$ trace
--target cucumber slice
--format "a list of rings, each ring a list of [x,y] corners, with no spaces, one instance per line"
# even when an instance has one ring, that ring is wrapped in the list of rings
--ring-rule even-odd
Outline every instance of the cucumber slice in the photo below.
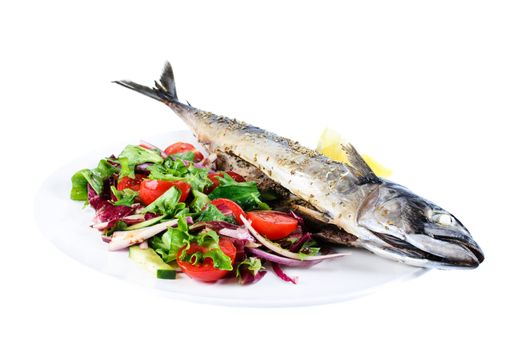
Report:
[[[162,220],[165,217],[163,216],[157,216],[159,217],[155,217],[149,220],[144,221],[130,226],[124,229],[126,230],[126,231],[138,229],[147,227],[155,224]]]
[[[152,248],[142,249],[138,245],[129,247],[129,258],[145,268],[149,271],[155,274],[157,278],[162,279],[176,279],[176,271],[170,265],[166,264],[156,252]]]

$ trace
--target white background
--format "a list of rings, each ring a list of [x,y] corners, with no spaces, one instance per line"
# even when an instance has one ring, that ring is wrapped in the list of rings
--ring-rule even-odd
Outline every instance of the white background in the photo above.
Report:
[[[58,1],[20,2],[0,5],[0,103],[2,155],[2,289],[0,301],[1,348],[161,348],[205,347],[226,348],[405,348],[526,348],[526,246],[526,152],[528,73],[528,13],[522,1],[439,1],[301,2],[186,2],[88,2],[84,5]],[[111,139],[129,142],[185,126],[165,106],[112,84],[111,80],[126,78],[150,84],[157,77],[165,59],[173,63],[179,95],[200,108],[244,120],[313,146],[324,126],[338,129],[361,150],[393,169],[395,179],[455,213],[473,233],[486,255],[486,262],[474,271],[433,271],[420,278],[353,301],[330,305],[285,309],[227,308],[172,300],[88,269],[59,252],[39,233],[32,216],[33,198],[43,179],[55,169]]]

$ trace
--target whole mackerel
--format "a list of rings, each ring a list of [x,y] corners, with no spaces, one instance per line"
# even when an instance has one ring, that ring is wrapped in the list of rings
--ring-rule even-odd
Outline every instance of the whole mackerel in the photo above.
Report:
[[[178,100],[171,66],[167,62],[159,81],[151,88],[126,80],[114,82],[167,104],[188,125],[199,141],[211,152],[226,154],[240,159],[256,167],[274,182],[280,185],[305,202],[320,220],[336,226],[353,237],[354,245],[362,247],[380,256],[415,266],[442,268],[475,268],[484,260],[483,252],[460,221],[443,209],[427,200],[414,194],[402,186],[377,177],[351,145],[343,147],[348,154],[351,165],[336,162],[317,152],[302,146],[298,143],[246,123],[200,110]]]

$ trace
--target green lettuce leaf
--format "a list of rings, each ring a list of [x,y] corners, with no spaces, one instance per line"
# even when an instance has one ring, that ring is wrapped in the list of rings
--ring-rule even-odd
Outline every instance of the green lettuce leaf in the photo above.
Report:
[[[254,277],[259,271],[264,269],[264,268],[260,259],[256,257],[249,257],[244,260],[238,264],[236,271],[236,277],[239,278],[241,277],[240,268],[245,265],[249,271],[251,271]]]
[[[268,205],[260,200],[260,194],[254,181],[242,182],[237,182],[230,176],[226,173],[224,173],[224,177],[217,177],[220,183],[220,185],[213,190],[213,192],[209,194],[209,199],[226,198],[238,203],[244,210],[267,209],[271,209]]]
[[[194,212],[199,213],[200,213],[205,206],[210,203],[208,196],[201,192],[196,190],[192,190],[193,196],[194,198],[190,205],[190,207]]]
[[[176,259],[178,251],[182,248],[190,245],[191,236],[188,232],[188,227],[184,214],[179,217],[177,228],[169,227],[167,231],[161,235],[157,235],[150,240],[150,245],[161,257],[166,262],[170,262]]]
[[[84,169],[77,172],[71,177],[72,186],[70,194],[70,198],[74,200],[85,201],[87,200],[87,183],[95,190],[97,194],[101,194],[104,186],[104,181],[110,177],[113,174],[117,172],[117,168],[104,159],[100,161],[95,169]]]
[[[190,235],[191,238],[188,243],[187,248],[183,249],[179,260],[190,262],[194,265],[203,263],[204,259],[209,258],[213,261],[213,266],[218,269],[231,271],[233,268],[231,260],[221,249],[218,244],[220,238],[217,233],[211,230],[205,230],[197,235]],[[187,250],[191,242],[193,242],[203,247],[207,248],[207,252],[195,252],[191,254],[188,254]]]
[[[191,164],[186,167],[182,159],[167,157],[162,164],[155,164],[147,168],[150,172],[149,178],[158,180],[175,181],[183,181],[189,183],[194,190],[203,191],[205,187],[212,185],[212,181],[208,177],[208,170],[204,168],[198,168]],[[188,152],[190,153],[195,154],[192,152]]]
[[[210,258],[213,262],[213,266],[219,269],[226,270],[233,270],[230,258],[221,250],[218,244],[219,240],[219,236],[216,232],[209,230],[203,231],[197,235],[191,235],[188,231],[188,227],[184,214],[179,218],[177,227],[169,227],[167,231],[161,235],[153,237],[150,241],[150,245],[161,257],[166,262],[170,262],[176,260],[178,252],[183,249],[179,259],[190,262],[194,264],[199,264],[203,262],[205,258]],[[207,252],[196,252],[188,255],[187,251],[193,242],[203,247],[207,248]]]
[[[125,177],[135,178],[135,174],[134,169],[135,171],[135,165],[130,165],[128,158],[124,157],[126,158],[119,158],[118,161],[120,163],[121,167],[119,178],[119,180],[120,180]]]
[[[164,159],[159,153],[154,150],[149,150],[136,145],[128,145],[124,149],[119,156],[119,158],[127,158],[128,160],[129,166],[133,166],[144,163],[162,163]]]
[[[314,256],[318,254],[321,248],[317,246],[317,242],[312,239],[307,241],[300,248],[298,253],[302,255],[309,256]]]
[[[155,164],[147,168],[150,172],[149,178],[157,180],[174,181],[183,181],[189,184],[194,190],[203,191],[205,187],[212,185],[212,181],[208,177],[208,170],[204,168],[197,168],[193,165],[186,166],[182,160],[177,158],[173,159],[169,157],[161,164]]]
[[[203,192],[206,187],[213,185],[213,183],[208,177],[208,169],[204,168],[198,168],[191,164],[188,168],[188,172],[185,175],[183,181],[189,183],[193,189]]]
[[[190,161],[194,161],[195,155],[195,153],[191,151],[187,152],[183,152],[169,155],[169,158],[176,159],[178,159]]]
[[[236,224],[236,222],[233,217],[229,216],[225,216],[216,206],[212,205],[208,205],[200,214],[196,220],[198,222],[221,221],[223,221],[231,223]]]
[[[185,203],[179,202],[181,191],[175,187],[172,187],[141,211],[144,213],[150,212],[152,213],[165,215],[168,218],[176,216],[176,214],[185,208]]]
[[[200,260],[201,263],[206,258],[211,258],[213,262],[213,266],[221,270],[226,270],[231,271],[233,268],[231,261],[231,259],[219,248],[214,248],[210,249],[206,252],[202,254],[202,258]]]
[[[183,176],[188,172],[187,168],[184,163],[181,159],[173,159],[169,157],[164,160],[161,164],[157,164],[151,165],[148,169],[150,172],[149,179],[161,180],[170,181],[182,180]]]
[[[113,202],[113,205],[118,206],[118,205],[129,206],[129,207],[133,205],[135,200],[135,199],[139,194],[139,192],[131,190],[130,188],[125,188],[125,189],[121,191],[117,190],[115,186],[111,186],[111,190],[114,195],[117,199],[117,201]]]

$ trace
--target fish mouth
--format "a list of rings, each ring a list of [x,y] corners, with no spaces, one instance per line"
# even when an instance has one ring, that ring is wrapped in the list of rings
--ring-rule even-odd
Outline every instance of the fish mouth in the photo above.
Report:
[[[463,232],[456,230],[429,228],[425,227],[423,233],[417,233],[406,235],[405,240],[389,235],[372,231],[374,235],[386,244],[386,246],[381,247],[386,253],[397,256],[395,258],[407,258],[411,260],[424,261],[429,261],[432,265],[445,268],[477,268],[484,260],[484,255],[482,250],[467,231]]]

